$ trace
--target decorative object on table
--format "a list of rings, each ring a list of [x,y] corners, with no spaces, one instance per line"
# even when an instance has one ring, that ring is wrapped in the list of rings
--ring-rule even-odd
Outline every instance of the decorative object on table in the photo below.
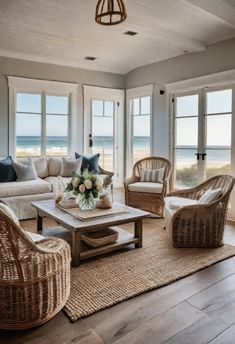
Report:
[[[165,216],[164,215],[164,198],[169,190],[169,181],[171,173],[171,165],[170,161],[162,157],[147,157],[149,158],[142,159],[136,162],[133,168],[132,176],[124,182],[125,192],[125,203],[130,206],[151,212],[161,217]]]
[[[96,5],[95,21],[99,24],[109,26],[118,24],[126,20],[127,18],[127,14],[125,6],[123,0],[98,0],[97,7]]]
[[[75,173],[72,178],[70,182],[67,184],[66,191],[70,192],[77,197],[78,202],[80,210],[90,210],[94,208],[96,204],[96,200],[101,192],[103,191],[103,188],[107,188],[112,182],[112,178],[110,176],[106,176],[103,180],[97,175],[93,172],[89,172],[86,168],[85,170],[79,173]]]
[[[108,188],[112,183],[112,177],[110,176],[106,176],[103,181],[103,186],[102,191],[99,195],[99,199],[96,202],[96,208],[103,209],[108,209],[112,208],[112,199],[109,193]]]
[[[90,232],[81,235],[81,239],[88,245],[94,247],[98,247],[106,245],[110,243],[112,243],[118,240],[118,232],[116,231],[112,228],[106,228],[106,229],[94,231],[95,232]]]

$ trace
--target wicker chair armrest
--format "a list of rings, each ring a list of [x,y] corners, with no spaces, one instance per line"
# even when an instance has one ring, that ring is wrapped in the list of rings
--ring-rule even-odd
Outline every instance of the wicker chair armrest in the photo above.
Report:
[[[104,169],[100,166],[99,167],[99,174],[102,174],[112,177],[114,176],[114,173],[110,171],[108,171]]]
[[[190,189],[178,190],[170,193],[166,196],[173,197],[171,196],[176,197],[189,198],[194,199],[198,199],[197,194],[198,196],[198,190],[197,188],[194,188]]]
[[[124,185],[127,186],[131,184],[139,181],[140,179],[140,178],[133,175],[132,176],[124,181]]]

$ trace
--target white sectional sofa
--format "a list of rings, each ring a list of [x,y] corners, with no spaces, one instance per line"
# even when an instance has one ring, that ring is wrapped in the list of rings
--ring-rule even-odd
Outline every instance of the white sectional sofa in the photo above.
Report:
[[[34,218],[35,216],[35,211],[31,206],[31,202],[33,201],[49,199],[53,199],[54,193],[59,191],[63,191],[71,177],[60,177],[61,162],[61,158],[35,158],[34,162],[37,173],[38,178],[35,180],[16,182],[18,181],[10,182],[0,183],[0,199],[4,201],[16,214],[19,220]],[[22,159],[18,161],[22,162]]]

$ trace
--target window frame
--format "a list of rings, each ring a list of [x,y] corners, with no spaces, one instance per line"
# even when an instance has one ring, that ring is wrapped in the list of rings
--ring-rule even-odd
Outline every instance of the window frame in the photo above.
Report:
[[[36,94],[41,94],[41,151],[41,157],[46,156],[46,115],[47,117],[46,108],[46,96],[64,96],[68,97],[68,150],[67,155],[69,155],[77,149],[78,145],[78,141],[77,137],[78,127],[77,115],[78,109],[78,84],[60,82],[43,80],[23,78],[18,77],[8,76],[9,98],[9,154],[15,158],[16,158],[16,115],[17,111],[16,107],[17,93]]]
[[[133,167],[133,110],[133,99],[140,98],[140,116],[141,114],[141,98],[150,97],[150,157],[153,153],[153,149],[154,141],[153,143],[154,124],[153,107],[154,109],[153,99],[154,85],[152,84],[126,90],[126,170],[126,176],[131,176]],[[141,116],[149,116],[149,114],[144,114]]]

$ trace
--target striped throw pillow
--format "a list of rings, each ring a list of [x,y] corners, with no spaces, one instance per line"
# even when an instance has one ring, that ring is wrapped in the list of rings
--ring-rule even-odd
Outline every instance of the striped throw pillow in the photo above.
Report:
[[[163,183],[164,173],[164,168],[156,169],[153,170],[145,169],[142,168],[141,170],[140,179],[141,182],[154,182]]]

